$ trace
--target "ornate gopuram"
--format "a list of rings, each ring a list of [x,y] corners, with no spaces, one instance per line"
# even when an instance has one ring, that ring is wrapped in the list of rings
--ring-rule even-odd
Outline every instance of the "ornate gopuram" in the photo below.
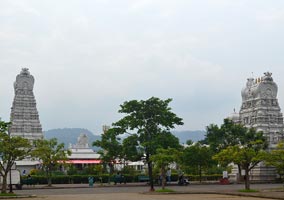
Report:
[[[242,99],[242,103],[241,108],[239,113],[234,113],[230,118],[236,123],[240,123],[249,128],[253,127],[258,131],[262,131],[264,135],[267,139],[269,143],[268,151],[276,147],[277,143],[283,140],[283,132],[284,128],[283,121],[283,115],[280,108],[277,97],[278,88],[277,84],[273,81],[272,74],[273,73],[267,72],[262,77],[254,79],[255,78],[248,78],[246,85],[241,92]],[[275,180],[276,174],[275,168],[263,165],[265,163],[261,163],[253,169],[250,174],[250,179],[254,181],[266,181]],[[234,169],[232,173],[232,177],[235,181],[237,178],[236,174],[238,169]]]
[[[241,91],[242,99],[242,103],[241,108],[239,114],[240,122],[247,127],[254,127],[258,131],[262,131],[267,138],[269,143],[269,149],[274,148],[279,141],[283,138],[283,132],[284,128],[283,123],[283,115],[280,108],[277,97],[277,93],[278,89],[277,84],[273,80],[272,73],[266,72],[264,76],[256,79],[250,78],[247,80],[246,87]]]
[[[12,123],[10,129],[11,136],[20,136],[25,138],[31,141],[38,139],[43,139],[42,127],[40,123],[39,116],[36,106],[36,102],[33,91],[34,83],[34,77],[32,76],[27,68],[23,68],[20,74],[18,74],[14,83],[14,87],[15,95],[12,106],[11,111],[10,119]]]

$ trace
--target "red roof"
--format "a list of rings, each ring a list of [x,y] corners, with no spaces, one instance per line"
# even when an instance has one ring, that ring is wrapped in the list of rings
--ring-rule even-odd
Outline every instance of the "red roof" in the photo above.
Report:
[[[101,160],[68,160],[66,161],[65,162],[65,163],[78,164],[97,164],[101,163]]]

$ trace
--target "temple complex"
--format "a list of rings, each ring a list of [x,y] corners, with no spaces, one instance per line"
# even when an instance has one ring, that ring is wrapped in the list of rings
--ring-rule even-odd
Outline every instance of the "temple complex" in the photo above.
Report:
[[[43,135],[42,128],[40,123],[39,116],[36,106],[36,102],[33,91],[34,83],[34,77],[32,76],[27,68],[23,68],[20,74],[18,74],[14,83],[14,87],[15,95],[12,106],[10,119],[12,124],[10,130],[11,136],[20,136],[25,138],[31,141],[38,139],[43,139]]]
[[[283,115],[280,108],[277,97],[278,88],[277,84],[273,81],[272,74],[273,73],[267,72],[262,77],[254,79],[255,78],[248,78],[246,85],[241,92],[242,100],[242,104],[239,113],[234,112],[229,118],[236,123],[240,123],[249,128],[254,128],[258,131],[262,131],[264,135],[267,139],[269,143],[268,150],[272,149],[276,147],[277,143],[283,140],[283,132],[284,128],[283,121]],[[256,181],[269,180],[274,180],[276,177],[276,173],[274,168],[265,166],[261,163],[251,171],[251,179]]]

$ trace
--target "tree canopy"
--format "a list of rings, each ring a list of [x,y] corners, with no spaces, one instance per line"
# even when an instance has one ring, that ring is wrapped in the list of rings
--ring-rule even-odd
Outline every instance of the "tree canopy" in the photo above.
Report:
[[[52,172],[59,167],[59,166],[64,164],[64,163],[67,159],[67,155],[69,155],[72,153],[69,151],[65,151],[64,148],[64,143],[60,143],[59,145],[56,138],[53,138],[49,140],[42,139],[44,140],[36,140],[34,143],[35,147],[33,151],[32,152],[33,157],[40,160],[42,163],[42,168],[46,173],[46,177],[48,182],[48,186],[52,186],[52,181],[51,176],[52,178]]]
[[[31,144],[30,143],[27,139],[20,137],[14,136],[16,137],[11,137],[8,131],[9,129],[9,125],[12,123],[8,122],[0,121],[0,157],[2,161],[1,163],[0,161],[0,174],[3,178],[1,193],[6,193],[7,187],[7,176],[12,167],[16,160],[21,160],[28,156],[30,152],[31,148]]]
[[[157,168],[159,168],[161,173],[162,183],[162,189],[166,188],[165,187],[166,179],[166,171],[170,164],[173,163],[177,162],[180,158],[181,152],[174,148],[170,148],[166,149],[158,148],[156,154],[151,156],[151,161],[153,161]]]
[[[115,135],[124,134],[128,135],[124,144],[132,144],[128,147],[124,146],[124,153],[127,158],[135,158],[137,154],[131,154],[126,155],[126,149],[129,148],[136,149],[140,155],[145,154],[146,158],[145,158],[148,166],[148,170],[150,181],[151,190],[154,190],[153,184],[152,163],[150,159],[151,155],[155,155],[157,148],[162,148],[166,149],[172,147],[179,147],[179,140],[169,132],[173,128],[177,125],[183,125],[182,119],[176,116],[177,115],[170,110],[169,103],[173,100],[171,99],[162,100],[156,97],[152,97],[146,100],[133,100],[124,102],[120,107],[119,113],[126,115],[118,121],[113,124],[113,130]],[[120,146],[118,146],[118,152],[120,152]]]
[[[269,152],[267,152],[264,158],[265,159],[265,163],[270,166],[274,166],[276,168],[277,172],[280,176],[282,179],[284,175],[284,142],[280,142],[277,146],[276,149],[274,149]]]
[[[267,143],[266,139],[263,135],[262,132],[258,132],[253,128],[245,128],[246,131],[241,135],[238,137],[240,137],[239,144],[232,145],[227,147],[223,149],[213,157],[217,160],[222,164],[226,164],[233,163],[239,166],[239,169],[241,169],[245,170],[245,189],[250,189],[250,187],[249,172],[259,163],[264,160],[263,159],[264,151],[267,147]]]
[[[213,153],[209,147],[205,145],[203,145],[199,143],[194,143],[196,144],[192,144],[184,149],[182,156],[182,162],[183,166],[188,170],[186,171],[190,171],[194,174],[198,174],[201,182],[202,173],[203,173],[209,168],[215,164],[217,162],[212,160]]]

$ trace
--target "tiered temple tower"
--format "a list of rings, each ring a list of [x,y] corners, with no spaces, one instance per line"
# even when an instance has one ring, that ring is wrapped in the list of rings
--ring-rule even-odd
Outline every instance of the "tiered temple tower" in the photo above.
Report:
[[[38,139],[43,139],[42,127],[40,123],[39,116],[36,106],[36,102],[33,91],[34,81],[34,77],[32,76],[27,68],[23,68],[20,74],[18,74],[15,81],[14,86],[15,95],[11,111],[10,119],[12,123],[10,129],[11,136],[20,136],[25,138],[31,141]]]
[[[269,148],[274,148],[277,143],[283,138],[283,132],[284,128],[283,121],[283,116],[280,107],[278,103],[277,94],[278,89],[277,85],[273,80],[272,73],[266,72],[264,76],[256,79],[250,78],[247,80],[246,87],[241,91],[242,97],[242,103],[240,111],[239,116],[240,123],[244,124],[247,127],[254,127],[258,131],[262,131],[267,138],[269,143]]]
[[[283,136],[284,127],[283,122],[283,115],[279,106],[277,96],[278,88],[277,84],[273,81],[272,74],[273,73],[267,72],[262,77],[254,79],[255,78],[248,78],[246,85],[241,91],[242,99],[242,103],[241,108],[239,113],[234,112],[229,118],[236,123],[240,123],[249,128],[253,127],[258,131],[262,131],[267,138],[269,143],[268,151],[276,147],[277,143],[284,139]],[[275,180],[276,176],[276,172],[274,167],[265,166],[264,163],[261,163],[253,169],[250,174],[250,179],[256,181],[266,181]],[[236,180],[238,171],[237,168],[234,168],[231,175],[231,180]]]

